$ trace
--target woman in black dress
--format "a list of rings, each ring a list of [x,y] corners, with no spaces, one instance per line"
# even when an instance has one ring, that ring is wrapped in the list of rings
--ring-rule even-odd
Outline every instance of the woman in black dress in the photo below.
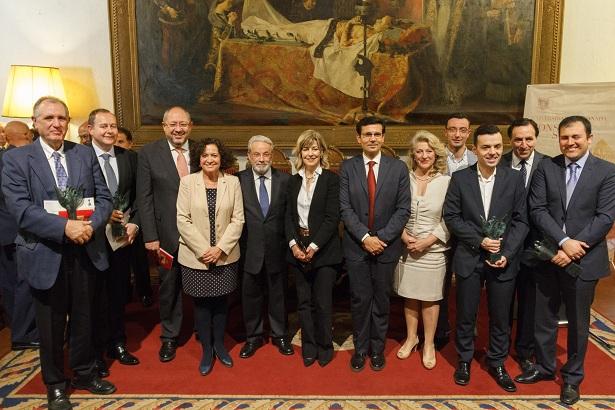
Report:
[[[286,218],[286,235],[289,242],[289,254],[290,272],[295,276],[301,332],[303,362],[306,367],[312,365],[317,359],[320,366],[325,366],[333,359],[332,326],[332,291],[337,272],[336,268],[341,262],[341,250],[338,229],[340,219],[339,212],[339,179],[336,174],[328,170],[327,147],[323,137],[315,130],[306,130],[299,136],[293,153],[296,157],[295,167],[298,171],[289,181]]]
[[[211,371],[215,355],[224,366],[232,367],[233,362],[224,345],[224,335],[227,311],[227,295],[237,287],[237,267],[240,253],[238,243],[244,223],[243,201],[238,178],[221,171],[232,166],[233,156],[218,139],[206,139],[197,143],[192,153],[195,157],[191,161],[199,161],[202,171],[181,178],[177,202],[177,224],[180,235],[178,260],[181,266],[183,290],[193,298],[195,314],[195,326],[204,351],[199,367],[200,374],[205,375]]]

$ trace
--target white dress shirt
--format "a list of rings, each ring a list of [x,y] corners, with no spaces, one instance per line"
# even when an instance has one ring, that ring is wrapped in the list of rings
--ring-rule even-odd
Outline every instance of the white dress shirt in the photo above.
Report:
[[[58,187],[57,173],[56,175],[55,161],[52,155],[55,150],[44,141],[43,138],[38,138],[48,162],[57,185]],[[66,157],[63,148],[64,148],[63,144],[57,151],[60,155],[60,161],[68,177],[69,175],[69,171],[67,166]]]
[[[272,200],[271,194],[272,190],[271,186],[272,176],[271,166],[263,176],[265,177],[265,185],[268,195],[270,205]],[[255,186],[257,197],[260,204],[260,177],[261,175],[254,171],[253,167],[252,169],[254,177]]]
[[[321,165],[314,172],[313,179],[311,182],[309,192],[307,185],[307,180],[305,177],[305,168],[301,168],[298,173],[302,178],[302,182],[297,199],[297,207],[299,227],[305,229],[309,229],[308,220],[313,195],[317,181],[322,172]],[[313,242],[308,245],[316,251],[318,250],[318,246]],[[297,242],[292,238],[288,245],[292,248]]]
[[[115,175],[116,180],[119,187],[119,169],[117,164],[117,160],[113,145],[109,151],[105,151],[98,147],[96,143],[93,140],[92,147],[93,147],[100,166],[101,168],[108,186],[109,179],[104,165],[105,162],[102,155],[106,153],[110,154],[109,161],[112,169]]]
[[[589,155],[589,149],[580,159],[575,162],[579,167],[577,170],[577,184]],[[564,156],[566,169],[565,174],[566,172],[565,184],[567,185],[568,181],[570,177],[570,170],[569,166],[573,161]],[[559,242],[560,248],[566,240],[571,239],[567,236]],[[564,223],[562,230],[566,233],[566,228]],[[576,190],[576,184],[575,187]]]
[[[187,139],[183,145],[182,144],[183,154],[185,159],[188,166],[188,172],[190,172],[190,159],[189,146],[189,142]],[[174,146],[167,140],[168,143],[171,150],[172,155],[174,163],[177,164],[177,158],[179,154],[176,150],[176,147]]]
[[[532,152],[529,157],[529,158],[525,160],[526,162],[526,178],[524,182],[525,185],[527,188],[530,177],[531,171],[533,164],[535,155],[535,151],[533,149]],[[516,156],[514,152],[512,152],[512,160],[511,167],[516,170],[521,170],[521,159]]]
[[[485,215],[485,219],[488,219],[489,215],[490,207],[492,196],[496,173],[497,171],[497,166],[494,170],[493,174],[488,178],[484,178],[481,172],[479,167],[477,167],[478,174],[478,178],[482,201],[484,209]]]
[[[461,169],[465,169],[469,166],[468,157],[468,151],[467,147],[464,147],[464,152],[461,158],[457,159],[453,153],[445,146],[447,157],[448,174],[452,176],[452,173]]]

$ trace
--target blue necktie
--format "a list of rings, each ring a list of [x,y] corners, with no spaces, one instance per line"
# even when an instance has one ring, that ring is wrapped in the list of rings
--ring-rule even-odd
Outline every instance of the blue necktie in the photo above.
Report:
[[[265,176],[262,175],[258,178],[260,179],[259,196],[259,201],[262,212],[263,213],[263,217],[266,217],[269,207],[269,198],[265,183]]]
[[[115,195],[117,190],[118,186],[117,178],[110,163],[110,159],[111,155],[108,153],[104,153],[100,156],[104,159],[104,168],[106,176],[107,185],[111,193],[111,195]]]
[[[573,193],[578,180],[578,176],[577,171],[579,167],[578,163],[570,163],[568,166],[569,171],[569,175],[568,180],[566,184],[566,208],[568,205],[570,200]]]
[[[68,177],[66,171],[61,162],[61,158],[60,154],[55,150],[52,154],[55,164],[56,176],[58,188],[62,190],[66,190],[68,183]]]

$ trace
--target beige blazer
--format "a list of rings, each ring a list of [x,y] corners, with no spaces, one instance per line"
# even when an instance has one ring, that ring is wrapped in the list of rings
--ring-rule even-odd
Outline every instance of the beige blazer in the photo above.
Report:
[[[210,225],[203,171],[181,177],[177,201],[177,225],[180,235],[178,260],[180,264],[195,269],[207,270],[209,267],[198,259],[210,246]],[[242,232],[244,220],[243,200],[238,177],[221,173],[218,182],[218,190],[216,198],[216,246],[220,248],[223,253],[216,265],[225,265],[238,261],[240,254],[238,242]]]

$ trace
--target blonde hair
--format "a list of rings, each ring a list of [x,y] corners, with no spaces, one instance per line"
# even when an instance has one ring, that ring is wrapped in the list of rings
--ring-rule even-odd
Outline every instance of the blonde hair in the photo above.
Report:
[[[433,168],[429,174],[433,175],[437,173],[446,174],[447,172],[447,160],[445,148],[441,141],[433,134],[425,130],[418,130],[411,140],[408,152],[408,165],[411,170],[414,170],[417,166],[414,157],[414,150],[417,144],[421,142],[425,142],[434,150],[435,158]]]
[[[301,152],[304,147],[309,147],[315,142],[317,143],[321,152],[321,156],[320,161],[321,167],[326,169],[329,168],[328,153],[328,147],[322,135],[317,131],[309,129],[301,133],[298,138],[292,153],[295,157],[294,164],[296,171],[300,170],[303,166],[303,161],[301,156]]]

